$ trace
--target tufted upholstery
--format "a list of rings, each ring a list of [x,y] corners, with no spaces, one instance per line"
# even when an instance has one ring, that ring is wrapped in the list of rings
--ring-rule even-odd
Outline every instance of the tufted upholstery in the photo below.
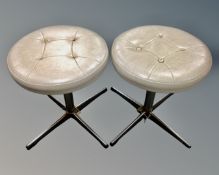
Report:
[[[97,77],[106,65],[108,56],[108,49],[104,40],[97,34],[87,29],[76,26],[52,26],[50,27],[42,28],[27,35],[17,42],[9,52],[7,60],[9,70],[13,78],[22,86],[27,89],[38,93],[47,94],[59,94],[71,92],[80,88]]]
[[[112,56],[114,65],[116,69],[121,75],[123,77],[132,83],[144,89],[157,92],[176,92],[192,86],[198,82],[204,77],[205,77],[210,70],[212,63],[211,53],[205,44],[197,38],[186,32],[176,28],[164,26],[141,26],[143,27],[138,27],[125,32],[118,36],[115,40],[112,47]]]

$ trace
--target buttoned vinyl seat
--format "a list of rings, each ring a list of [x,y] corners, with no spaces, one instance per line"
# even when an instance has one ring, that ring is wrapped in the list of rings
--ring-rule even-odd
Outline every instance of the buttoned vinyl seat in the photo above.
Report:
[[[80,88],[97,78],[104,68],[107,62],[108,54],[108,49],[104,40],[96,33],[90,30],[76,26],[51,26],[37,30],[25,36],[17,42],[9,52],[7,60],[9,71],[16,82],[26,89],[43,94],[62,94],[71,92]]]
[[[115,68],[122,77],[131,83],[146,90],[145,100],[143,104],[136,101],[113,87],[111,89],[134,107],[139,114],[133,121],[110,142],[111,146],[115,145],[124,135],[143,119],[149,119],[155,123],[183,144],[188,148],[192,148],[190,145],[163,121],[155,115],[153,111],[176,92],[182,91],[193,86],[202,80],[207,75],[211,68],[212,64],[212,59],[211,54],[208,48],[204,43],[194,36],[182,30],[173,27],[154,25],[150,25],[148,26],[143,26],[131,29],[121,34],[114,40],[111,52],[112,54],[112,60]],[[158,92],[170,93],[157,102],[154,104],[155,94]]]
[[[176,92],[181,91],[194,85],[206,76],[210,69],[212,64],[211,54],[207,46],[197,38],[186,32],[176,28],[164,26],[142,26],[127,31],[118,36],[115,40],[112,47],[112,57],[113,63],[116,69],[121,76],[130,82],[144,89],[156,92]]]
[[[107,149],[108,145],[79,115],[79,114],[84,108],[101,95],[107,91],[107,88],[105,88],[77,106],[75,106],[74,100],[72,92],[78,90],[96,79],[104,69],[106,65],[108,57],[108,49],[106,43],[103,38],[93,31],[77,26],[49,26],[35,31],[25,36],[16,43],[11,49],[8,55],[7,60],[8,68],[14,80],[20,85],[26,89],[41,94],[45,94],[63,110],[65,111],[64,115],[56,121],[47,129],[25,146],[29,150],[37,144],[42,139],[60,125],[69,119],[72,118],[91,134],[96,139],[100,142],[103,147]],[[63,94],[65,102],[65,104],[63,104],[53,97],[56,94]]]

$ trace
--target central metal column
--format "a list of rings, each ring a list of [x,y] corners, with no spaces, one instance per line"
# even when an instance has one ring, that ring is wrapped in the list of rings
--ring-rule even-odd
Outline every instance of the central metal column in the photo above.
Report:
[[[148,114],[152,111],[155,97],[156,93],[151,91],[146,91],[145,102],[144,103],[144,107],[146,111],[146,115],[150,115]]]
[[[74,104],[73,95],[72,93],[67,93],[69,94],[64,94],[64,98],[66,106],[66,110],[69,112],[73,112],[74,108],[75,108]]]

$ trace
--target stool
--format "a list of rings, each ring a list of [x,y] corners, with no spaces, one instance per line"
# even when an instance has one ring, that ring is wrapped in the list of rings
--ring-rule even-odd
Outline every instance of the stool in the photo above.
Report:
[[[192,147],[171,128],[154,114],[153,111],[176,92],[182,91],[196,84],[207,75],[211,68],[212,62],[211,53],[205,44],[197,38],[186,32],[176,28],[164,26],[158,26],[142,26],[127,31],[118,36],[113,43],[112,50],[112,58],[114,66],[117,71],[124,79],[137,86],[146,90],[146,94],[144,104],[139,103],[116,89],[112,86],[111,90],[116,93],[133,106],[140,115],[130,124],[114,139],[109,143],[112,147],[130,130],[143,119],[149,119],[165,130],[188,148]],[[154,104],[154,100],[156,92],[168,92],[169,94],[159,101]]]
[[[25,89],[38,93],[46,95],[62,109],[65,111],[65,114],[41,134],[26,146],[28,150],[35,146],[37,143],[52,131],[70,118],[74,119],[95,138],[99,141],[104,148],[108,148],[108,144],[102,140],[100,136],[92,130],[90,126],[79,116],[79,112],[98,97],[107,91],[106,88],[76,107],[74,103],[72,92],[81,88],[93,81],[99,76],[104,69],[107,62],[108,54],[108,49],[104,39],[94,32],[84,28],[76,26],[51,26],[37,30],[25,36],[15,44],[8,54],[7,60],[8,68],[14,80]],[[52,96],[56,94],[64,94],[65,105],[64,105]]]

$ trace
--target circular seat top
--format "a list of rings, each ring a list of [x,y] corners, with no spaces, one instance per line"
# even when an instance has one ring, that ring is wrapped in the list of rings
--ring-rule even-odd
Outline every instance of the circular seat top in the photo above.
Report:
[[[108,54],[108,49],[105,40],[94,32],[84,28],[76,26],[52,26],[37,30],[25,36],[14,45],[10,51],[7,58],[7,62],[10,73],[17,83],[23,87],[34,92],[45,94],[58,94],[69,93],[82,87],[96,78],[104,68],[107,62]]]
[[[113,63],[117,71],[123,78],[140,87],[147,90],[157,92],[177,92],[194,85],[207,75],[211,68],[212,62],[211,54],[207,46],[197,38],[186,32],[176,28],[164,26],[159,26],[153,25],[151,26],[142,26],[127,31],[118,36],[115,40],[112,47],[112,55]]]

